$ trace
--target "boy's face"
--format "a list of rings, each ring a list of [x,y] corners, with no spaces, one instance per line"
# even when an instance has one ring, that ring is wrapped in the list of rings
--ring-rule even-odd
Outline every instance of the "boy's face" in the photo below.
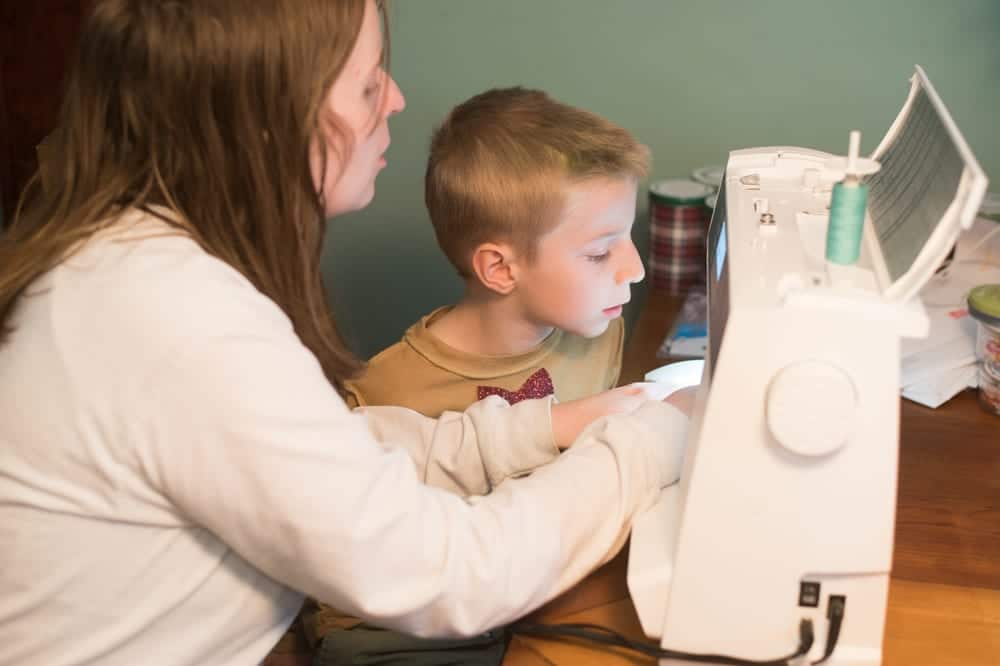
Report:
[[[643,280],[644,267],[630,236],[635,215],[637,184],[631,179],[616,179],[598,178],[571,186],[558,224],[539,240],[534,261],[521,267],[516,288],[525,317],[537,326],[558,328],[586,337],[596,337],[607,329],[611,321],[622,314],[622,306],[630,300],[630,285]]]

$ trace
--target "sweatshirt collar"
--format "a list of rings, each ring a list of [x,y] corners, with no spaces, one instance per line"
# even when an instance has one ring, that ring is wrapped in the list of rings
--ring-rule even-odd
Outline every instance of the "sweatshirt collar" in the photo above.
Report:
[[[429,326],[433,321],[452,309],[453,306],[444,306],[423,317],[405,332],[404,341],[429,362],[441,368],[469,379],[490,379],[510,375],[537,368],[560,342],[563,332],[556,328],[538,345],[527,352],[492,356],[471,354],[457,349],[443,342],[429,330]]]

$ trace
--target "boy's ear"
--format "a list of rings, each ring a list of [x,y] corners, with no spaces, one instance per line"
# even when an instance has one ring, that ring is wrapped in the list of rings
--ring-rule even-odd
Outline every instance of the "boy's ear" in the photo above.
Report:
[[[502,295],[507,295],[513,291],[516,285],[516,269],[514,265],[515,254],[512,247],[504,243],[483,243],[476,247],[473,252],[471,263],[472,270],[479,281],[487,288]]]

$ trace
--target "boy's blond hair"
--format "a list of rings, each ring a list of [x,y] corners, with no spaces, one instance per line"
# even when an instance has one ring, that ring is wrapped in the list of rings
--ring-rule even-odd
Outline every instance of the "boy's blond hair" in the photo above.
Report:
[[[557,224],[569,186],[594,178],[643,179],[649,172],[650,152],[625,129],[593,113],[558,102],[541,91],[518,87],[486,91],[457,106],[433,133],[425,179],[425,200],[440,248],[464,278],[472,274],[470,263],[472,249],[485,242],[508,242],[532,261],[538,239]]]

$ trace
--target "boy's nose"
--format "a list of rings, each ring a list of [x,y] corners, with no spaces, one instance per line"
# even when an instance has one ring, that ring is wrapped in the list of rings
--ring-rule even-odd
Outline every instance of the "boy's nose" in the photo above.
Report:
[[[620,284],[627,283],[638,283],[644,278],[645,272],[642,260],[634,244],[630,239],[622,264],[616,274],[616,282]]]

